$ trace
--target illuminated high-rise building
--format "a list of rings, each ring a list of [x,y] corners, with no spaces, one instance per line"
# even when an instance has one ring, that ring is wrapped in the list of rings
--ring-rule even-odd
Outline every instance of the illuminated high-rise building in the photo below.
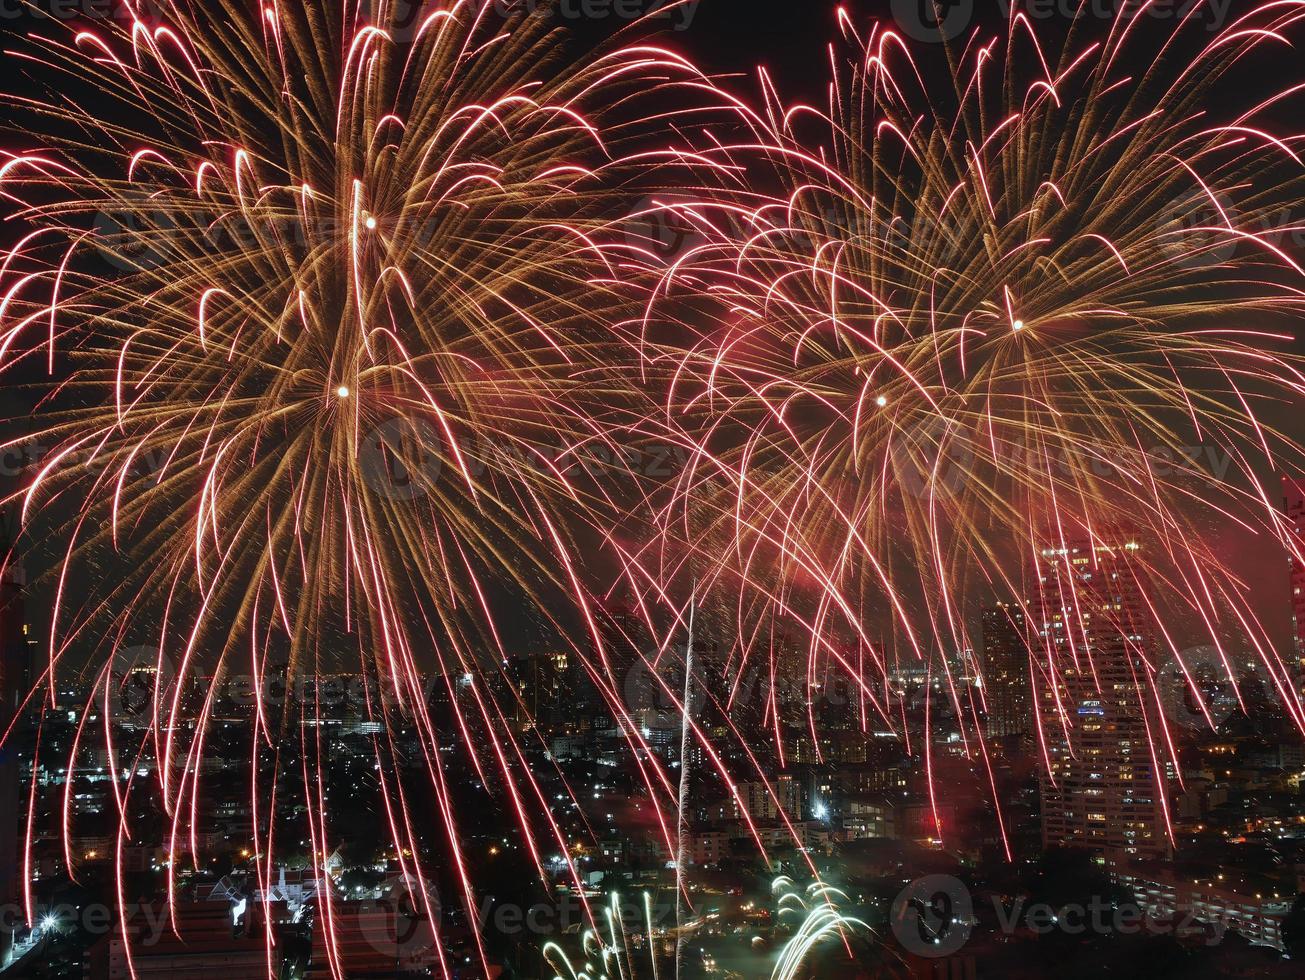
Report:
[[[570,657],[566,651],[532,651],[514,664],[518,723],[527,728],[538,725],[549,731],[559,726],[563,719],[563,707],[566,703],[571,680]]]
[[[8,540],[0,537],[0,560],[5,562],[0,578],[0,735],[9,730],[17,712],[31,687],[31,656],[23,602],[25,579],[23,568],[12,560]],[[19,761],[20,738],[14,732],[0,751],[0,906],[14,908],[22,893],[19,863],[20,766]],[[6,934],[0,937],[0,954],[12,938]]]
[[[1141,681],[1156,652],[1155,630],[1142,597],[1140,545],[1126,539],[1116,544],[1075,544],[1042,550],[1030,612],[1035,699],[1047,764],[1041,772],[1043,846],[1079,846],[1114,859],[1165,856],[1171,848],[1165,812],[1170,766],[1156,745],[1163,737],[1158,709]]]
[[[1030,694],[1028,631],[1024,609],[1016,604],[999,603],[982,611],[982,673],[987,715],[986,729],[990,738],[999,739],[1028,735],[1033,731],[1032,708]]]
[[[1305,686],[1305,564],[1293,555],[1289,557],[1294,649],[1294,667],[1298,689]],[[1289,528],[1294,536],[1297,549],[1305,553],[1305,481],[1284,477],[1284,509]]]

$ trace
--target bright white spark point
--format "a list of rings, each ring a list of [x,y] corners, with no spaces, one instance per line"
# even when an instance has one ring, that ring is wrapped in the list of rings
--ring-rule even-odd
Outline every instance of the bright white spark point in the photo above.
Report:
[[[373,216],[368,216],[364,222],[367,229],[374,230],[377,226],[377,219]]]
[[[888,399],[885,395],[881,395],[876,398],[876,404],[880,407],[886,407],[888,403]]]
[[[346,386],[341,385],[337,390],[338,397],[342,399],[350,397],[350,389]]]
[[[1012,325],[1015,331],[1020,331],[1024,329],[1025,325],[1024,320],[1015,320]]]

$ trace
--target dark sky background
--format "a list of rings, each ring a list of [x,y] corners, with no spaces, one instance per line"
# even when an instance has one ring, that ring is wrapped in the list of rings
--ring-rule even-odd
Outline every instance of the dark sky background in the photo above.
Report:
[[[809,97],[822,94],[826,85],[827,67],[826,45],[835,34],[837,27],[835,12],[840,4],[825,0],[703,0],[696,9],[689,29],[684,32],[684,46],[701,62],[718,71],[752,72],[758,64],[764,65],[777,75],[777,80]],[[850,6],[870,16],[889,11],[888,0],[873,0],[858,7],[854,1]]]

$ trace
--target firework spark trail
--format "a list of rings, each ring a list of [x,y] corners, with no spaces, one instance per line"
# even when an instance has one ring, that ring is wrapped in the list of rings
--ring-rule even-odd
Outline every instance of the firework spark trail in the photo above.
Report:
[[[687,558],[669,545],[647,545],[664,594],[672,581],[706,576],[737,604],[742,661],[768,656],[747,624],[775,615],[807,639],[810,688],[830,671],[847,673],[891,730],[903,724],[836,638],[849,636],[881,673],[901,650],[941,674],[968,753],[993,778],[980,726],[985,696],[934,653],[976,649],[968,622],[978,595],[1014,595],[1034,630],[1033,670],[1045,680],[1096,667],[1108,634],[1121,646],[1147,718],[1162,658],[1175,657],[1202,712],[1209,706],[1179,654],[1183,641],[1213,644],[1233,689],[1244,648],[1302,729],[1305,715],[1292,675],[1253,611],[1249,587],[1208,541],[1208,527],[1226,527],[1299,556],[1263,475],[1302,464],[1302,446],[1271,419],[1305,395],[1294,325],[1305,305],[1305,273],[1285,241],[1303,227],[1290,214],[1305,197],[1300,133],[1278,133],[1271,117],[1301,96],[1299,80],[1222,110],[1255,59],[1293,48],[1305,20],[1305,3],[1253,3],[1214,31],[1196,14],[1140,27],[1145,4],[1053,27],[1013,6],[1007,25],[924,50],[877,21],[862,27],[840,10],[828,106],[786,105],[763,69],[747,136],[703,151],[705,172],[722,175],[715,193],[660,200],[653,206],[683,241],[669,258],[649,262],[646,313],[626,325],[645,377],[662,380],[665,426],[691,448],[691,459],[657,513],[666,540],[699,545]],[[1128,562],[1117,566],[1139,608],[1098,610],[1070,571],[1075,545],[1101,570],[1128,544]],[[1076,722],[1057,688],[1055,710],[1038,710],[1040,738],[1063,738]],[[1162,713],[1149,733],[1157,772],[1175,742]],[[1228,472],[1210,472],[1183,450],[1197,444],[1227,463]],[[1064,591],[1038,600],[1038,580],[1059,565]],[[1190,622],[1189,638],[1165,625],[1164,609]]]
[[[772,881],[771,891],[776,903],[775,918],[781,922],[793,917],[799,920],[795,931],[775,956],[771,980],[792,980],[811,964],[813,955],[835,938],[841,940],[849,956],[853,955],[851,938],[857,934],[870,935],[868,924],[843,912],[839,906],[847,902],[847,894],[820,881],[801,889],[789,877],[781,876]],[[637,955],[626,934],[619,895],[614,893],[606,910],[609,942],[598,929],[585,932],[580,939],[582,962],[574,962],[566,949],[551,940],[540,948],[542,957],[556,973],[553,980],[618,980],[658,979],[659,961],[650,894],[645,892],[642,899],[644,914],[640,939],[647,942],[647,955]],[[673,934],[677,949],[697,929],[697,922],[685,923],[678,920]],[[673,955],[676,965],[672,977],[683,977],[678,952]]]
[[[675,583],[689,579],[736,596],[733,678],[764,655],[773,690],[781,666],[768,649],[775,621],[807,637],[807,687],[848,674],[863,710],[909,736],[888,685],[891,664],[972,647],[966,623],[976,589],[997,588],[1067,615],[1065,642],[1034,650],[1034,683],[1048,684],[1058,710],[1036,717],[1043,743],[1073,723],[1057,679],[1069,665],[1096,675],[1095,642],[1067,555],[1080,538],[1094,555],[1124,530],[1148,541],[1126,572],[1148,613],[1176,605],[1209,636],[1233,682],[1230,635],[1247,642],[1298,723],[1305,713],[1240,580],[1201,539],[1202,521],[1218,520],[1296,549],[1258,474],[1302,455],[1264,416],[1264,405],[1299,403],[1305,378],[1278,321],[1305,306],[1301,265],[1281,244],[1280,202],[1301,198],[1300,135],[1276,135],[1261,117],[1290,103],[1292,85],[1217,120],[1209,92],[1264,49],[1287,43],[1305,14],[1300,3],[1264,3],[1209,36],[1189,16],[1169,26],[1141,78],[1121,74],[1120,52],[1145,43],[1131,7],[1098,36],[1082,24],[1053,44],[1018,10],[995,38],[976,31],[946,53],[941,75],[881,24],[862,31],[842,12],[829,108],[786,106],[763,71],[758,107],[720,91],[681,57],[653,45],[614,49],[567,68],[547,18],[503,17],[487,2],[458,0],[403,31],[389,6],[165,5],[19,52],[65,80],[52,98],[24,103],[53,129],[86,132],[0,162],[0,191],[30,228],[0,263],[0,369],[50,372],[38,419],[52,451],[15,499],[30,526],[49,514],[60,551],[46,688],[52,705],[60,660],[98,635],[115,651],[142,633],[158,639],[147,737],[137,746],[112,744],[110,669],[94,672],[114,780],[121,856],[134,794],[157,789],[171,820],[170,896],[180,854],[196,862],[200,772],[215,683],[192,718],[186,684],[251,663],[258,692],[277,674],[314,676],[334,666],[329,636],[351,636],[359,651],[380,772],[397,760],[394,727],[412,725],[465,902],[475,886],[460,849],[439,723],[448,721],[482,781],[500,784],[537,866],[543,839],[567,844],[491,686],[505,671],[489,582],[503,575],[549,619],[545,596],[565,595],[592,637],[573,651],[622,724],[670,851],[677,794],[625,707],[573,546],[572,521],[600,526],[647,616],[685,625]],[[650,428],[690,453],[668,494],[648,495],[659,537],[630,540],[594,515],[612,499],[579,486],[569,468],[587,446]],[[321,744],[302,730],[316,716],[259,698],[251,757],[280,771],[282,729],[299,723],[303,790],[325,917],[335,916]],[[670,191],[632,217],[671,217],[692,235],[668,266],[644,235],[608,241],[626,173],[683,166],[721,183],[707,192]],[[723,107],[744,134],[650,149],[646,134],[667,124],[667,91]],[[380,776],[388,826],[405,879],[423,879],[405,786]],[[992,775],[979,725],[984,694],[936,663],[967,749]],[[1138,701],[1154,696],[1155,656],[1181,643],[1137,644],[1128,616],[1104,617],[1125,640]],[[670,642],[641,659],[727,786],[731,767],[659,671]],[[594,307],[621,309],[619,284],[644,276],[653,283],[645,314],[608,336]],[[1233,477],[1154,465],[1195,438],[1227,455]],[[664,380],[664,418],[597,405],[638,400],[627,375]],[[1025,578],[1045,552],[1065,560],[1064,592],[1036,601]],[[434,650],[452,717],[432,719],[418,664]],[[258,807],[259,875],[272,873],[275,808]],[[150,557],[110,574],[79,564],[98,551]],[[643,355],[636,370],[611,370],[625,343]],[[92,276],[81,257],[91,249],[117,271]],[[89,574],[103,580],[78,607],[72,597]],[[715,710],[736,698],[695,683]],[[729,722],[747,760],[762,771],[745,733]],[[1161,716],[1153,759],[1174,742]],[[771,694],[768,721],[781,739],[781,706]],[[135,775],[152,757],[159,786]],[[822,751],[810,698],[804,723]],[[396,496],[394,473],[415,481]]]
[[[805,896],[790,878],[781,877],[772,882],[772,892],[778,895],[778,916],[781,920],[786,913],[803,916],[798,929],[780,951],[772,975],[772,980],[792,980],[809,960],[812,954],[834,937],[841,940],[850,957],[852,953],[849,936],[859,931],[869,932],[870,927],[863,921],[844,914],[839,908],[840,902],[846,902],[848,897],[843,891],[818,881],[806,887]]]
[[[688,799],[691,785],[690,770],[690,730],[689,721],[693,712],[694,695],[693,691],[694,671],[693,655],[696,597],[691,595],[687,627],[688,632],[685,653],[685,687],[681,710],[680,779],[677,806],[676,848],[675,853],[677,926],[681,931],[676,944],[675,961],[676,977],[682,973],[684,946],[683,922],[685,914],[691,910],[685,885],[685,875],[689,860],[689,830]]]
[[[271,879],[278,815],[257,798],[282,771],[284,747],[298,749],[302,792],[325,920],[334,922],[331,809],[326,798],[318,683],[309,680],[310,705],[264,700],[277,682],[343,669],[330,637],[357,648],[368,718],[383,725],[374,742],[388,828],[406,881],[425,880],[392,731],[401,724],[416,732],[450,863],[469,909],[474,885],[461,851],[440,726],[448,723],[475,771],[509,800],[542,876],[536,821],[566,855],[566,840],[511,728],[494,682],[507,676],[489,581],[505,583],[557,626],[558,595],[593,623],[592,603],[569,555],[576,523],[602,525],[609,498],[572,477],[584,446],[612,443],[610,420],[631,393],[609,365],[614,339],[601,323],[624,302],[611,284],[617,272],[590,243],[613,211],[630,210],[621,187],[635,173],[683,166],[687,154],[667,138],[672,103],[714,112],[714,86],[681,56],[649,43],[601,49],[574,62],[548,13],[505,12],[490,0],[456,0],[407,25],[389,2],[254,5],[123,1],[110,21],[35,38],[13,56],[58,81],[48,98],[19,100],[46,131],[75,133],[0,162],[0,191],[28,231],[0,267],[0,371],[46,370],[37,440],[54,448],[15,498],[27,526],[62,550],[51,617],[45,703],[54,706],[61,662],[96,646],[95,664],[109,663],[132,636],[157,647],[148,730],[138,746],[114,743],[112,670],[100,669],[84,714],[102,702],[109,759],[136,758],[127,782],[114,781],[121,857],[135,796],[156,791],[170,819],[169,897],[183,858],[199,865],[200,770],[219,681],[249,663],[259,701],[253,723],[254,854],[261,881]],[[596,628],[596,650],[575,644],[583,668],[620,708]],[[422,667],[448,684],[452,718],[431,718]],[[632,748],[654,798],[670,784],[634,730]],[[197,710],[187,695],[198,677],[211,682]],[[327,931],[332,972],[342,970],[332,928]],[[79,725],[69,783],[86,748]],[[64,801],[64,835],[76,818]]]

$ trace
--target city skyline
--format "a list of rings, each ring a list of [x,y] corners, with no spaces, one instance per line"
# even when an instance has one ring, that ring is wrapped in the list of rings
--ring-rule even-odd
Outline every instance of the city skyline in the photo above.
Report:
[[[262,977],[272,980],[899,980],[975,977],[1292,977],[1305,959],[1305,248],[1301,64],[1305,3],[1258,0],[1093,3],[708,0],[40,0],[0,13],[6,74],[0,142],[0,980]]]

